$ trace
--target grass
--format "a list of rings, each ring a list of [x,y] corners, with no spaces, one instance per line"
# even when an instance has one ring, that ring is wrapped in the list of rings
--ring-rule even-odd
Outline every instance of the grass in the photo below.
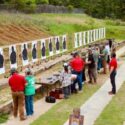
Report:
[[[112,100],[104,110],[100,116],[96,121],[94,125],[123,125],[123,123],[125,120],[125,91],[124,93],[125,87],[125,82],[119,91],[116,95],[117,96],[114,96]]]
[[[74,32],[84,31],[90,29],[102,27],[106,27],[107,31],[107,38],[114,38],[118,40],[124,40],[125,38],[125,22],[119,21],[121,20],[117,20],[103,19],[103,20],[90,17],[90,16],[83,14],[26,14],[16,14],[4,13],[0,13],[0,24],[14,24],[28,26],[34,26],[40,29],[41,31],[46,33],[50,35],[58,35],[67,34],[71,36],[72,36]],[[71,40],[73,40],[72,38]]]
[[[6,114],[0,114],[0,124],[6,122],[8,119],[8,115]]]
[[[97,84],[99,85],[85,85],[84,87],[84,91],[81,95],[81,93],[79,94],[75,94],[71,96],[68,100],[64,100],[59,103],[52,108],[47,112],[41,116],[40,115],[39,119],[35,120],[31,125],[63,125],[68,118],[74,107],[80,107],[89,97],[93,95],[96,90],[97,92],[97,89],[102,85]]]

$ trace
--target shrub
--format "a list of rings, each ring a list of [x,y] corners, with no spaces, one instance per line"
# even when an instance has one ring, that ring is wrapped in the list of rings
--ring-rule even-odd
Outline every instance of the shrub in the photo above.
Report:
[[[36,9],[36,4],[29,4],[31,5],[27,5],[22,9],[20,10],[26,13],[34,13]]]
[[[68,5],[67,8],[69,12],[72,12],[74,8],[72,5]]]
[[[36,4],[49,4],[49,1],[47,0],[36,0]]]

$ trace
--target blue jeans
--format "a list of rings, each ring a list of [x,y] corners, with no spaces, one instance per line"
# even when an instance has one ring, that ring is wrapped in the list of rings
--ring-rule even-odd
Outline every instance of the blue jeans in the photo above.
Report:
[[[72,90],[76,90],[75,87],[76,83],[78,83],[79,89],[80,90],[82,90],[82,71],[80,72],[73,71],[72,73],[78,76],[77,77],[77,78],[74,82],[72,86]]]
[[[34,112],[33,107],[33,95],[29,95],[31,96],[25,96],[25,104],[26,112],[27,116],[32,115],[33,115]]]
[[[102,67],[102,59],[100,57],[98,60],[98,65],[97,69],[100,70]]]

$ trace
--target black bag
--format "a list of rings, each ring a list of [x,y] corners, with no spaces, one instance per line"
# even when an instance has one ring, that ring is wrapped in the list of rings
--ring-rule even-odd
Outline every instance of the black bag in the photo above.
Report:
[[[46,96],[45,101],[48,103],[55,103],[56,102],[56,98],[51,96]]]

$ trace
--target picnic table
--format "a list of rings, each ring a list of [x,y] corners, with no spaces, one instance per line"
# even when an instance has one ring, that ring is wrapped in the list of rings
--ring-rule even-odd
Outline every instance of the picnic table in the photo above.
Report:
[[[50,91],[52,91],[52,90],[60,87],[60,80],[59,79],[60,73],[55,73],[50,76],[45,78],[45,76],[43,79],[43,77],[39,79],[40,80],[35,83],[38,84],[42,85],[42,88],[46,90],[47,94],[48,97]]]

